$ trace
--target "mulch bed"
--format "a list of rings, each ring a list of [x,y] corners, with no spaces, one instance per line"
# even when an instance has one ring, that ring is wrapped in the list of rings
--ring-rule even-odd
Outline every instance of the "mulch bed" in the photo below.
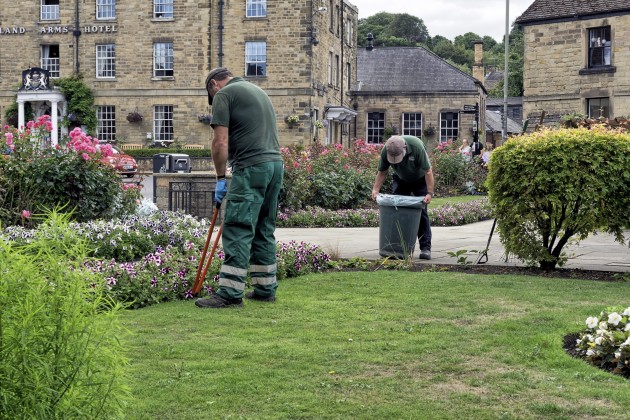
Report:
[[[578,352],[575,344],[581,333],[572,333],[564,336],[563,339],[563,347],[564,351],[572,357],[583,360],[587,363],[585,359]],[[630,379],[630,372],[626,372],[620,373],[614,372],[615,365],[611,364],[607,364],[603,366],[593,366],[601,369],[610,373],[621,376],[627,379]]]

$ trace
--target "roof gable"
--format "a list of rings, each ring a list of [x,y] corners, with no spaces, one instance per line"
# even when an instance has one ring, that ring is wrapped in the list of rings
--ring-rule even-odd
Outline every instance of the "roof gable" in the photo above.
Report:
[[[592,15],[611,14],[615,14],[623,12],[630,13],[630,0],[535,0],[523,14],[516,19],[516,24],[522,24],[546,21],[551,20],[572,18],[573,19],[587,17]]]
[[[434,93],[445,92],[478,93],[477,79],[461,71],[436,55],[422,47],[378,47],[371,51],[361,48],[357,50],[357,86],[356,93],[375,92],[417,92]]]

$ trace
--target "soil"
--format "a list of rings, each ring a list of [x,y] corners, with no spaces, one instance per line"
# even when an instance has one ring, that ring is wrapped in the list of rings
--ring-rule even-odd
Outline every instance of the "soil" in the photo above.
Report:
[[[579,338],[580,334],[578,333],[572,333],[564,336],[563,339],[563,348],[567,354],[575,358],[580,359],[586,361],[578,352],[575,347],[576,340]],[[613,372],[615,367],[613,364],[607,364],[603,366],[594,366],[603,370],[614,374],[619,375],[627,379],[630,379],[630,372],[626,371],[622,373]]]
[[[523,275],[536,276],[549,278],[572,279],[617,282],[629,281],[630,274],[622,272],[604,271],[573,269],[557,268],[554,270],[546,270],[536,267],[502,266],[482,264],[461,265],[457,264],[440,264],[414,263],[413,271],[441,271],[458,272],[474,274],[517,275]]]

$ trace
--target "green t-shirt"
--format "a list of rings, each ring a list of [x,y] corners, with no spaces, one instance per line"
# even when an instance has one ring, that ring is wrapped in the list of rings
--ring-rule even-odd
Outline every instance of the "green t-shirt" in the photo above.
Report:
[[[398,177],[406,182],[413,182],[421,180],[429,169],[431,169],[431,165],[422,140],[414,136],[406,136],[402,136],[406,143],[406,153],[402,161],[397,164],[390,164],[387,159],[387,152],[385,147],[382,149],[378,167],[378,171],[387,171],[391,166]]]
[[[282,160],[278,138],[275,110],[268,96],[261,88],[239,77],[235,77],[216,93],[213,99],[212,110],[212,126],[218,125],[228,127],[228,164],[235,170],[265,162]]]

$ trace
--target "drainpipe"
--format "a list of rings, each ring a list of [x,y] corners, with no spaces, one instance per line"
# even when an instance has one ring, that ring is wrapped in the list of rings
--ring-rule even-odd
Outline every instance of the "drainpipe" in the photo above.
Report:
[[[344,57],[344,32],[345,28],[344,15],[344,9],[345,1],[341,0],[340,5],[340,15],[339,19],[341,20],[340,25],[340,47],[341,51],[340,56],[340,62],[339,66],[341,67],[340,72],[340,103],[341,107],[344,107],[344,70],[345,66]],[[343,125],[341,128],[341,143],[343,146]],[[348,148],[349,146],[349,138],[348,141]]]
[[[78,75],[80,71],[79,52],[79,37],[81,36],[81,32],[79,24],[79,0],[75,0],[75,26],[73,31],[73,35],[75,39],[74,42],[75,66],[74,71],[75,75]]]
[[[218,56],[219,60],[218,67],[223,67],[223,32],[224,28],[223,21],[223,14],[224,0],[219,0],[219,21],[218,23],[219,35]]]

